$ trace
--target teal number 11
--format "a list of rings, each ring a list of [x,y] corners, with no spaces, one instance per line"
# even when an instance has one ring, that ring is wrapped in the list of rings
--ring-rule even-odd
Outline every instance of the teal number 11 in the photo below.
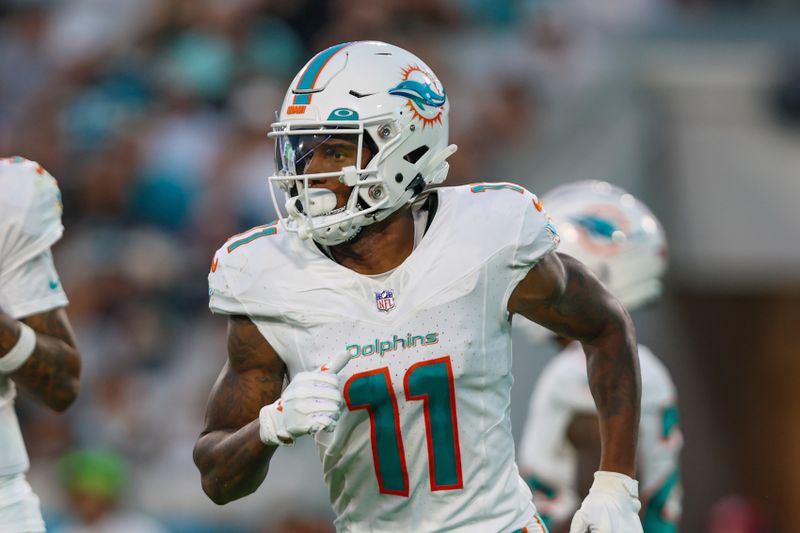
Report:
[[[463,485],[453,376],[450,356],[416,363],[407,370],[403,382],[406,401],[423,401],[431,491],[463,489]],[[409,482],[400,426],[397,401],[388,368],[383,367],[351,376],[344,386],[344,395],[348,408],[352,411],[363,409],[369,413],[373,459],[380,493],[409,496]]]

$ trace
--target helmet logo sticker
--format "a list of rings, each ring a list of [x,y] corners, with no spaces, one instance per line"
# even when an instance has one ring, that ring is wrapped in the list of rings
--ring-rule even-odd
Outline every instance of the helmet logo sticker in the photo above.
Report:
[[[327,120],[331,121],[342,120],[359,120],[359,114],[355,110],[347,108],[336,108],[330,112]]]
[[[612,255],[619,253],[621,245],[630,238],[628,222],[624,214],[608,206],[597,206],[594,214],[586,214],[572,219],[579,231],[579,239],[586,248],[595,252]]]
[[[417,65],[410,65],[402,70],[403,78],[398,85],[388,90],[389,94],[407,98],[406,106],[412,112],[414,117],[421,121],[424,127],[442,123],[443,108],[446,102],[446,93],[434,76]]]

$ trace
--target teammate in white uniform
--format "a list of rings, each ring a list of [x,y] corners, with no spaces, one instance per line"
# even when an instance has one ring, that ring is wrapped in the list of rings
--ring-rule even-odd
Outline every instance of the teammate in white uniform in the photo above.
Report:
[[[641,532],[634,466],[639,397],[636,349],[632,327],[624,309],[580,263],[553,253],[559,239],[536,197],[518,185],[498,183],[424,190],[427,185],[443,182],[449,167],[444,160],[456,150],[447,140],[448,97],[437,79],[420,59],[397,47],[372,41],[336,45],[314,56],[293,81],[272,134],[277,140],[278,173],[269,180],[281,220],[232,237],[215,255],[209,277],[211,310],[229,316],[228,361],[212,391],[204,431],[194,449],[205,492],[220,505],[253,492],[263,482],[274,449],[308,433],[315,435],[339,531],[494,531],[545,532],[515,463],[509,413],[511,379],[510,319],[516,312],[584,342],[598,371],[592,386],[604,417],[606,451],[593,493],[579,514],[603,533]],[[279,205],[277,188],[285,192],[286,200]]]
[[[63,412],[78,394],[79,356],[67,317],[63,309],[67,301],[54,266],[50,248],[62,235],[60,192],[54,179],[38,164],[19,157],[0,159],[0,531],[7,533],[23,533],[45,531],[38,500],[24,478],[29,462],[14,409],[15,385],[20,386],[54,410]]]
[[[660,224],[647,207],[624,191],[607,183],[590,181],[560,186],[543,197],[562,236],[561,250],[579,259],[594,271],[631,311],[660,295],[660,280],[666,267],[666,242]],[[564,350],[543,369],[532,395],[528,418],[518,452],[520,469],[534,491],[534,502],[553,532],[563,531],[578,504],[581,492],[579,463],[599,455],[600,438],[597,429],[597,417],[587,378],[585,356],[579,342],[560,338]],[[643,497],[642,519],[645,533],[674,533],[681,513],[681,494],[679,460],[682,438],[678,423],[676,390],[668,371],[649,349],[639,345],[642,389],[638,468]]]

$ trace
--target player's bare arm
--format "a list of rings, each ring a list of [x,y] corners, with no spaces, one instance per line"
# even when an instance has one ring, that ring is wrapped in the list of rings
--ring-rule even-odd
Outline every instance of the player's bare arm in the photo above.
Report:
[[[284,364],[250,319],[242,316],[230,316],[228,324],[228,360],[213,387],[207,409],[204,429],[194,448],[194,460],[201,473],[203,489],[212,501],[221,505],[252,493],[264,480],[268,470],[269,461],[277,447],[264,444],[259,435],[259,412],[262,407],[272,403],[280,397],[286,369]]]
[[[63,307],[24,318],[19,322],[8,315],[0,311],[0,354],[7,354],[19,341],[21,333],[21,322],[33,329],[36,334],[34,351],[24,364],[10,374],[12,380],[49,407],[60,412],[65,410],[76,398],[79,390],[80,356],[71,326]]]
[[[627,312],[586,267],[572,257],[561,254],[549,254],[540,261],[517,286],[509,299],[508,310],[512,313],[518,313],[561,335],[581,341],[586,353],[589,383],[599,414],[602,448],[600,470],[618,472],[633,477],[635,470],[636,445],[640,412],[640,380],[634,328]]]

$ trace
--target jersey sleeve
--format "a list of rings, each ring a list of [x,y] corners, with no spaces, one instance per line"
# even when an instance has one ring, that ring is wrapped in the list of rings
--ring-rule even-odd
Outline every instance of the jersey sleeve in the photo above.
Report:
[[[216,252],[212,261],[211,268],[208,276],[209,288],[209,307],[212,312],[216,314],[231,315],[249,315],[248,310],[236,294],[232,282],[235,277],[232,267],[229,262],[228,254],[224,246]]]
[[[555,250],[560,241],[556,228],[536,195],[525,190],[524,198],[525,206],[523,212],[521,225],[513,258],[513,267],[522,270],[526,273],[533,266],[545,255]]]
[[[54,264],[51,251],[47,250],[11,270],[0,273],[0,309],[17,319],[54,309],[66,306],[68,302]]]
[[[556,249],[560,241],[556,228],[545,211],[537,196],[522,188],[517,186],[523,193],[510,196],[514,203],[508,205],[507,222],[507,228],[519,228],[511,244],[512,250],[510,257],[506,256],[507,263],[505,276],[508,283],[502,302],[502,308],[506,309],[509,297],[516,287],[528,273],[543,257]]]
[[[0,223],[2,230],[0,237],[0,272],[10,272],[50,248],[62,236],[63,228],[61,220],[62,210],[61,195],[56,180],[35,162],[16,157],[0,161]]]
[[[252,228],[229,239],[214,255],[209,276],[209,307],[214,314],[241,315],[264,320],[284,320],[284,310],[286,306],[286,286],[275,280],[281,277],[281,269],[287,268],[287,261],[275,243],[276,228],[271,224]]]

